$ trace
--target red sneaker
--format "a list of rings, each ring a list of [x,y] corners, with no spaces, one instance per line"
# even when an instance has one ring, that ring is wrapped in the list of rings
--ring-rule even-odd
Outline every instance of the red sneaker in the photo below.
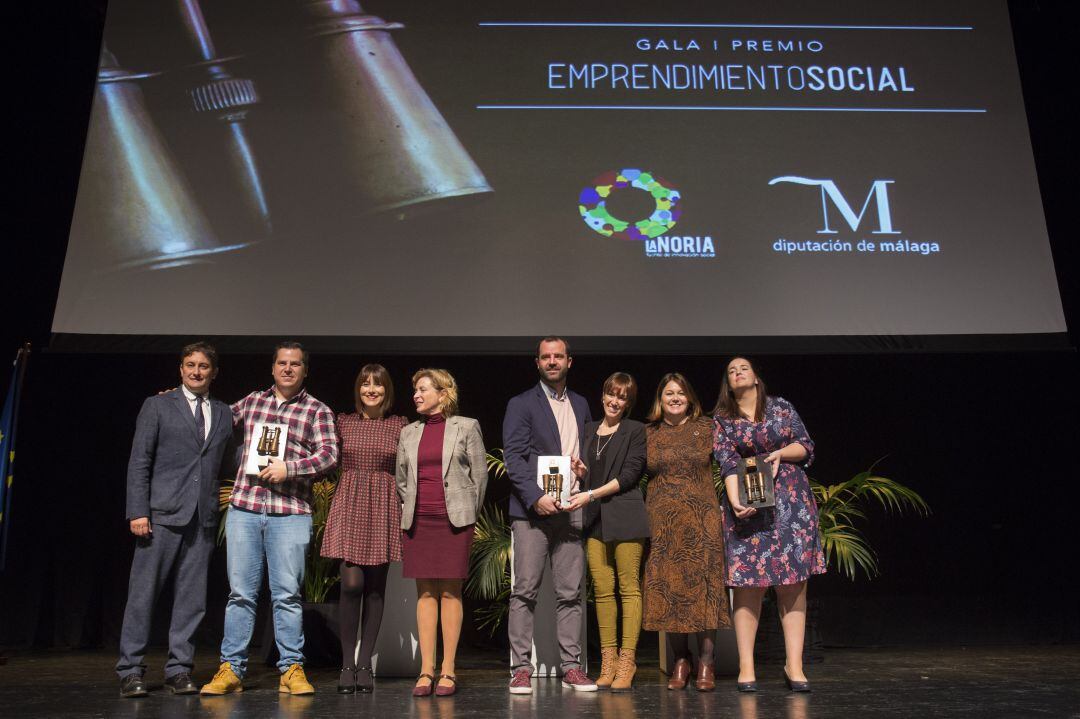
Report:
[[[562,678],[562,686],[565,688],[571,688],[576,691],[589,692],[595,692],[598,688],[595,682],[589,679],[587,675],[579,668],[575,668],[567,671]]]
[[[512,694],[531,694],[533,690],[531,683],[531,675],[528,669],[520,669],[514,672],[512,680],[509,685],[509,692]]]

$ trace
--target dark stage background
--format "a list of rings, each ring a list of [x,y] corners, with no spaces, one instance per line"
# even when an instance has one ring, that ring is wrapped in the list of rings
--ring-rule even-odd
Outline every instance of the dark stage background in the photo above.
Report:
[[[867,531],[880,556],[882,578],[852,582],[833,574],[812,581],[811,596],[822,599],[820,625],[827,645],[1046,643],[1080,640],[1080,601],[1075,593],[1076,417],[1078,359],[1074,351],[1034,352],[772,356],[761,357],[769,388],[797,405],[818,445],[812,476],[824,482],[838,482],[882,457],[878,471],[920,491],[935,510],[929,519],[872,517]],[[48,353],[49,330],[72,211],[106,3],[80,0],[63,8],[22,10],[17,53],[36,69],[21,75],[28,86],[14,108],[17,134],[9,135],[12,224],[5,243],[2,355],[9,358],[26,338],[34,342],[21,415],[8,566],[0,576],[0,646],[114,647],[123,607],[132,542],[123,519],[125,464],[136,413],[144,396],[176,383],[176,359],[173,355]],[[1046,216],[1073,342],[1077,325],[1076,246],[1073,237],[1075,141],[1075,19],[1069,3],[1015,1],[1010,8]],[[399,389],[398,412],[408,409],[407,377],[417,366],[446,366],[462,383],[463,413],[480,418],[489,447],[500,445],[501,412],[507,398],[536,381],[527,345],[515,356],[387,356],[317,355],[308,388],[336,410],[347,410],[355,369],[369,360],[389,366]],[[584,356],[577,356],[570,383],[595,402],[602,379],[616,368],[633,372],[648,394],[663,372],[677,369],[689,375],[708,407],[715,398],[723,358],[712,356]],[[225,355],[215,393],[228,401],[270,383],[268,355]],[[219,640],[226,584],[220,553],[212,568],[210,609],[201,634],[204,657]],[[505,501],[506,484],[492,483],[490,500]],[[413,279],[403,268],[387,267],[407,288]],[[483,645],[484,637],[474,632],[466,641]]]

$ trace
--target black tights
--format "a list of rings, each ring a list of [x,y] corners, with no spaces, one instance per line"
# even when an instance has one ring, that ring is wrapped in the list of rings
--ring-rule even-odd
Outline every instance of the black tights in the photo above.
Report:
[[[689,634],[666,632],[665,634],[670,665],[680,658],[686,658],[692,662],[688,644]],[[699,661],[711,667],[714,661],[714,643],[712,632],[696,632],[699,652]]]
[[[378,635],[383,614],[385,589],[389,564],[362,566],[343,561],[340,568],[341,590],[339,613],[343,668],[370,667],[376,639]],[[353,660],[356,649],[358,627],[360,627],[361,644],[355,666]],[[363,623],[361,628],[361,605],[363,605]]]

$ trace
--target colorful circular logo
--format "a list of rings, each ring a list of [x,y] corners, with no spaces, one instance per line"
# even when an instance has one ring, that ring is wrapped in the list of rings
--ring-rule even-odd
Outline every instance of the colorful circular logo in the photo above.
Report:
[[[671,230],[681,215],[680,194],[675,187],[649,172],[636,169],[624,169],[604,173],[595,179],[592,186],[584,188],[579,195],[579,211],[586,224],[595,231],[607,237],[615,237],[625,240],[644,240],[657,237]],[[611,215],[606,206],[606,200],[615,193],[630,188],[648,192],[655,200],[655,209],[649,217],[632,223]]]

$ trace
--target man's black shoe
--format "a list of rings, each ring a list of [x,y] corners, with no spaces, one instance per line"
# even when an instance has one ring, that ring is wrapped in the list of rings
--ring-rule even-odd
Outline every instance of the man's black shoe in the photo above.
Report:
[[[129,698],[146,697],[148,693],[146,685],[143,680],[142,676],[137,674],[131,674],[122,678],[120,682],[120,692],[122,697]]]
[[[175,695],[181,695],[196,694],[199,690],[190,677],[186,672],[182,672],[165,679],[165,686]]]

